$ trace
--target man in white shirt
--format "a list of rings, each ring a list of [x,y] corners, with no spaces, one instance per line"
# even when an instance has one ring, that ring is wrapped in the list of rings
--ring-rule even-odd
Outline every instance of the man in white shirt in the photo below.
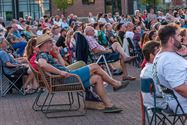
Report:
[[[180,41],[181,41],[180,30],[175,24],[168,24],[160,29],[158,33],[159,37],[161,41],[161,49],[159,54],[157,54],[154,60],[154,64],[156,68],[152,69],[156,71],[157,72],[157,76],[161,85],[165,85],[164,86],[173,90],[181,105],[185,113],[187,113],[187,60],[186,60],[181,56],[176,53],[182,48]],[[174,111],[175,111],[177,103],[174,99],[170,98],[171,99],[168,98],[167,100],[171,109]],[[180,113],[181,111],[177,112]]]

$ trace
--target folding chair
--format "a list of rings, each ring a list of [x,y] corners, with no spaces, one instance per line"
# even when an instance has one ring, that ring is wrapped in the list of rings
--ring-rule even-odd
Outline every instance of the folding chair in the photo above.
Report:
[[[149,107],[145,106],[143,102],[143,98],[142,93],[140,93],[141,104],[142,110],[142,125],[145,125],[145,121],[147,121],[148,125],[150,125],[155,124],[155,125],[159,124],[163,123],[161,124],[167,125],[166,122],[172,124],[171,122],[164,113],[162,108],[158,107],[157,107],[156,103],[156,99],[161,97],[157,97],[155,93],[155,89],[153,80],[150,78],[141,78],[140,82],[141,86],[141,92],[143,92],[144,93],[148,93],[152,94],[152,95],[154,102],[153,101],[154,106],[153,107]],[[151,111],[153,113],[151,119],[149,116],[148,111]]]
[[[89,49],[88,41],[87,40],[84,35],[80,34],[82,33],[77,32],[75,35],[75,39],[77,44],[76,45],[76,57],[77,61],[83,60],[81,61],[83,61],[87,64],[88,61],[93,62],[91,63],[96,62],[98,64],[104,64],[106,67],[108,73],[112,78],[112,74],[108,65],[108,63],[111,63],[116,61],[110,60],[111,61],[107,60],[106,59],[104,54],[107,54],[105,53],[93,54]]]
[[[45,114],[47,118],[51,118],[68,117],[79,116],[83,116],[86,114],[85,103],[85,97],[84,99],[85,93],[84,95],[85,91],[82,82],[78,76],[76,75],[66,78],[61,77],[63,76],[57,75],[53,75],[43,70],[37,62],[37,64],[38,68],[41,75],[41,78],[44,83],[47,90],[47,95],[44,101],[43,105],[41,109],[44,114]],[[68,103],[56,104],[52,104],[54,95],[59,91],[68,93]],[[80,97],[82,97],[83,107],[81,112],[81,104]],[[76,101],[74,98],[74,93],[76,93]],[[63,115],[62,114],[60,115],[57,113],[63,113],[61,112],[65,112]],[[68,113],[68,112],[72,112],[72,114],[68,114]],[[67,107],[66,109],[64,108]]]
[[[16,83],[22,78],[23,74],[20,74],[17,78],[13,75],[8,76],[4,74],[2,62],[0,60],[0,68],[1,66],[0,70],[0,74],[2,78],[0,81],[1,91],[1,96],[5,96],[12,88],[15,88],[20,94],[25,95],[25,93],[20,89],[16,86]]]
[[[108,53],[100,53],[96,54],[92,54],[93,63],[94,61],[96,64],[103,65],[106,67],[106,70],[110,77],[111,76],[112,78],[112,74],[109,66],[109,63],[113,63],[117,61],[119,61],[119,59],[114,59],[106,60],[105,54],[110,54]]]
[[[185,122],[186,118],[185,118],[187,115],[184,111],[178,99],[173,90],[170,89],[162,85],[160,85],[161,88],[163,92],[166,96],[169,96],[173,98],[177,103],[177,105],[175,111],[169,114],[169,116],[173,116],[174,117],[173,120],[172,125],[175,125],[179,119],[182,125],[185,125]],[[178,111],[180,110],[182,113],[179,114]]]
[[[10,89],[9,89],[11,85],[9,84],[9,80],[3,73],[3,67],[1,61],[0,62],[0,88],[1,96],[5,96],[8,92]]]

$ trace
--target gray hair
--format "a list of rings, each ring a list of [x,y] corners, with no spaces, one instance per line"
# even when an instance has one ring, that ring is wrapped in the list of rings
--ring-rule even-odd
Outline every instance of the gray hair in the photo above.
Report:
[[[94,31],[94,28],[90,26],[86,26],[85,30],[84,31],[85,35],[86,34],[93,29]]]

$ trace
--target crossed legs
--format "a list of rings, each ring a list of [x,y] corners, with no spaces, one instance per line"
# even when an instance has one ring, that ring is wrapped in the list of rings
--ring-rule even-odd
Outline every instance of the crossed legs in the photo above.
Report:
[[[107,107],[112,107],[113,103],[112,105],[111,101],[107,95],[107,94],[104,87],[103,82],[103,80],[101,76],[97,75],[92,75],[90,79],[90,83],[95,86],[95,88],[96,92],[103,102],[106,108]]]
[[[121,82],[114,79],[107,74],[98,64],[93,63],[89,65],[90,69],[90,74],[93,75],[97,75],[101,77],[103,81],[107,82],[109,84],[114,87],[118,87],[121,86]]]

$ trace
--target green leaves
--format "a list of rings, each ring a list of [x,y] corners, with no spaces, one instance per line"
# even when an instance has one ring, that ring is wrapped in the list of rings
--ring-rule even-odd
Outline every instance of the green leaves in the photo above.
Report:
[[[53,0],[58,9],[65,11],[68,7],[70,2],[71,2],[71,1],[71,0]],[[72,3],[73,1],[73,0],[72,1]]]
[[[149,4],[150,5],[155,3],[156,4],[162,3],[161,2],[161,0],[141,0],[141,3],[145,5]]]

